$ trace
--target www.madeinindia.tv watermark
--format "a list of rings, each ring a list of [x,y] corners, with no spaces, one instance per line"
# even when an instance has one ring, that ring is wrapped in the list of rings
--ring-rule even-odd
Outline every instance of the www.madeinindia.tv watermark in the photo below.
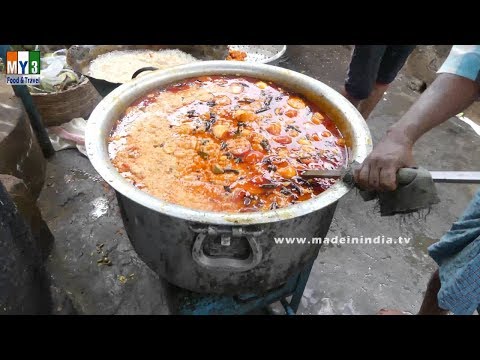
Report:
[[[275,237],[274,240],[276,244],[298,244],[302,245],[321,244],[326,245],[330,244],[337,245],[352,244],[367,245],[371,244],[376,245],[384,244],[391,245],[399,244],[404,245],[409,245],[411,238],[400,236],[395,238],[382,235],[372,237],[363,237],[365,236],[353,237],[348,236],[344,237],[335,236],[333,237],[323,237],[325,238],[317,237],[310,238],[302,237]]]
[[[7,51],[6,58],[6,62],[4,65],[6,76],[6,82],[10,85],[36,85],[40,84],[40,51]]]

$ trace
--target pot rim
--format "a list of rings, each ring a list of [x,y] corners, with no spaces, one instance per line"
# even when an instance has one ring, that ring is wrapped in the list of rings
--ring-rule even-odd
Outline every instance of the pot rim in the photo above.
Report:
[[[110,161],[108,154],[107,139],[115,123],[128,106],[140,97],[152,91],[177,81],[196,76],[219,75],[249,76],[263,80],[272,81],[291,90],[295,91],[313,101],[312,95],[330,104],[333,108],[338,110],[350,131],[352,140],[349,155],[349,161],[362,163],[372,148],[371,136],[366,122],[354,106],[338,92],[318,80],[291,70],[266,64],[225,61],[203,61],[156,71],[121,85],[105,97],[96,107],[90,116],[86,127],[85,142],[88,156],[93,166],[103,179],[118,192],[133,201],[151,210],[167,215],[193,222],[220,225],[251,225],[275,222],[295,218],[319,210],[332,204],[348,193],[351,187],[339,180],[327,190],[317,197],[283,208],[261,212],[241,213],[214,212],[197,210],[167,202],[140,190],[123,178]]]

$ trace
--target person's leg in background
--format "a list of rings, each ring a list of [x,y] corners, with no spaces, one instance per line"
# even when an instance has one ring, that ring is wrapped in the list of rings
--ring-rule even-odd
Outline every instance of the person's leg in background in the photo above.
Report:
[[[370,95],[373,89],[378,73],[382,59],[388,45],[355,45],[352,56],[347,76],[342,93],[357,109],[362,100],[367,99]]]
[[[438,294],[441,287],[441,283],[439,275],[439,270],[437,269],[432,275],[428,283],[427,287],[421,307],[417,315],[445,315],[449,312],[441,308],[438,303]]]
[[[399,71],[401,70],[409,56],[415,48],[415,45],[388,45],[384,53],[378,70],[378,74],[376,78],[376,81],[368,98],[361,102],[358,106],[359,111],[365,119],[367,119],[380,100],[381,100],[390,83],[394,81]]]
[[[439,267],[429,280],[423,301],[418,315],[442,315],[450,312],[456,315],[469,315],[479,309],[480,301],[480,189],[475,195],[459,219],[453,223],[449,231],[444,234],[439,241],[427,247],[429,254]],[[385,315],[394,315],[404,313],[398,310],[388,310],[382,309],[378,314]]]
[[[448,311],[441,308],[438,303],[438,294],[441,287],[441,283],[439,275],[439,270],[437,269],[432,275],[428,282],[423,301],[422,302],[421,307],[417,315],[444,315],[448,314]],[[376,314],[381,315],[404,315],[405,312],[398,310],[382,309]]]
[[[369,116],[378,103],[382,98],[384,94],[388,88],[389,84],[384,84],[376,82],[371,93],[369,97],[360,103],[357,108],[364,118],[366,121]]]

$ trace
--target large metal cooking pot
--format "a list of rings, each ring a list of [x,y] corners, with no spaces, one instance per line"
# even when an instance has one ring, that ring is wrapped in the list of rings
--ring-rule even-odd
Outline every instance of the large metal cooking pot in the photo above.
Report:
[[[107,150],[107,139],[114,125],[128,106],[140,97],[155,89],[191,77],[207,75],[232,75],[249,76],[273,82],[303,95],[322,109],[335,121],[346,138],[349,149],[349,160],[362,162],[371,149],[371,137],[365,121],[356,109],[341,95],[320,81],[293,71],[269,65],[223,61],[205,61],[154,72],[120,86],[103,99],[91,114],[86,131],[86,145],[89,158],[100,175],[116,190],[124,224],[131,242],[139,255],[153,270],[173,284],[193,291],[226,294],[263,293],[282,285],[291,276],[301,271],[306,264],[317,256],[321,244],[308,243],[312,237],[323,237],[327,234],[338,200],[350,191],[350,187],[340,181],[316,198],[284,208],[264,212],[248,213],[229,213],[200,211],[169,203],[150,195],[127,182],[117,171],[110,161]],[[308,239],[305,244],[276,244],[274,237],[299,237]]]

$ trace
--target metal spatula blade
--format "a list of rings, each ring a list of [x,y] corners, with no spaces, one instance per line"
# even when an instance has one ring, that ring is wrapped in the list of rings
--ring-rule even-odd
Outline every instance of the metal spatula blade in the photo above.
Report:
[[[480,184],[480,171],[430,171],[433,181],[437,183],[461,183],[476,184]]]
[[[398,188],[394,191],[388,192],[380,192],[360,190],[360,194],[364,201],[368,201],[378,199],[381,216],[387,216],[409,213],[429,208],[440,201],[434,183],[463,183],[480,184],[480,172],[444,171],[434,171],[430,172],[423,168],[402,168],[397,173]],[[349,185],[354,185],[354,179],[352,173],[352,167],[334,170],[307,170],[300,174],[300,176],[307,179],[318,178],[339,178]]]
[[[342,169],[336,169],[334,170],[307,170],[300,174],[301,177],[305,179],[320,178],[335,178],[342,177],[346,174],[346,170]]]
[[[435,183],[457,183],[480,184],[480,171],[429,171],[431,175],[432,179]],[[342,178],[350,174],[349,170],[345,168],[340,169],[330,170],[307,170],[300,174],[301,177],[305,179],[322,178]],[[397,175],[398,182],[401,184],[408,184],[415,176],[417,169],[411,168],[403,168],[405,169],[400,169]]]

